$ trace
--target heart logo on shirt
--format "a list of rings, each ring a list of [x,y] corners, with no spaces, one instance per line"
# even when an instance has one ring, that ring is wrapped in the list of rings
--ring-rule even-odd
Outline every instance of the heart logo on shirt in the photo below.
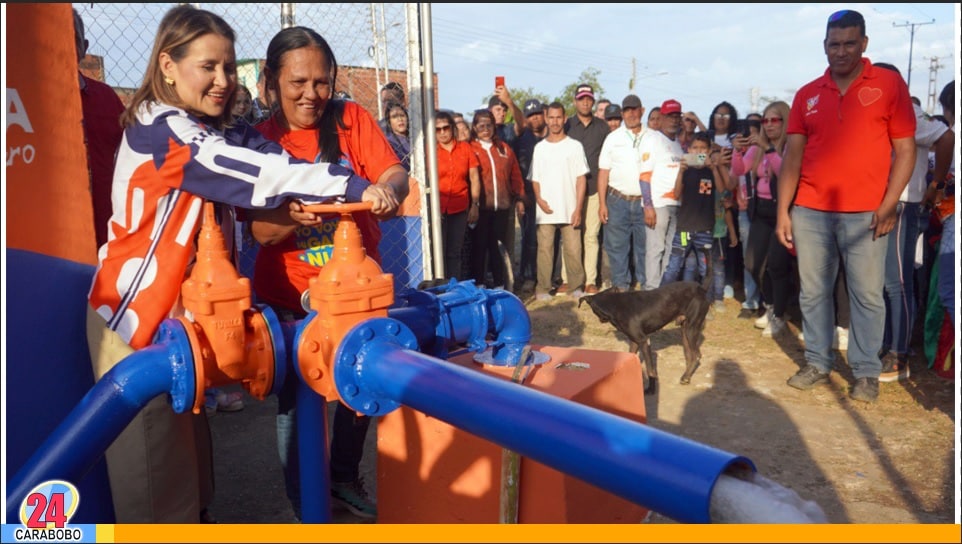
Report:
[[[859,90],[858,97],[860,102],[863,106],[867,106],[875,102],[881,98],[882,94],[882,90],[877,88],[870,88],[864,87]]]

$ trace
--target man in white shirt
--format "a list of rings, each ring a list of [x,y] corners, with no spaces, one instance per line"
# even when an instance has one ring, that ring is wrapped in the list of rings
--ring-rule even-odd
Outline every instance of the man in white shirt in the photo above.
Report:
[[[640,145],[646,130],[642,123],[644,108],[638,96],[632,94],[623,98],[621,110],[623,125],[611,132],[605,139],[599,158],[598,184],[599,204],[599,220],[605,226],[604,247],[609,260],[612,287],[622,291],[628,291],[632,283],[631,272],[629,268],[629,255],[633,255],[635,276],[640,289],[645,283],[646,230],[641,188],[639,183],[640,169]]]
[[[669,262],[671,243],[675,233],[679,202],[674,196],[674,186],[683,152],[677,137],[681,124],[682,107],[678,101],[669,98],[660,107],[661,119],[660,130],[648,130],[641,143],[641,165],[640,170],[641,190],[644,197],[645,221],[649,229],[646,236],[646,264],[644,289],[650,290],[658,287]]]
[[[555,233],[560,230],[568,283],[574,289],[570,291],[571,297],[580,298],[585,281],[585,273],[582,261],[582,249],[581,230],[583,222],[582,213],[586,191],[586,176],[589,171],[584,149],[581,143],[567,136],[564,131],[565,113],[564,106],[558,102],[553,102],[547,108],[546,122],[548,129],[548,135],[535,146],[529,175],[538,209],[536,218],[538,246],[536,300],[548,300],[550,295]]]

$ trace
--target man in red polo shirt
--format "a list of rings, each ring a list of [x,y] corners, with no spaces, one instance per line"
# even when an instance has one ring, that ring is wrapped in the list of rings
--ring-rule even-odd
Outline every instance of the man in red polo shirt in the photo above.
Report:
[[[783,245],[797,252],[800,281],[800,296],[807,365],[788,380],[788,385],[804,391],[827,380],[835,359],[831,349],[834,330],[833,290],[840,261],[845,268],[852,309],[847,361],[856,380],[849,397],[864,402],[874,402],[878,396],[878,380],[881,370],[879,351],[883,341],[885,312],[883,292],[887,236],[894,226],[899,197],[910,177],[915,159],[915,118],[907,85],[897,73],[875,67],[863,55],[868,43],[863,16],[854,10],[842,10],[829,16],[823,45],[829,66],[823,75],[798,90],[789,116],[787,149],[779,177],[778,194],[795,198],[779,198],[776,234]]]
[[[115,91],[108,85],[78,72],[82,104],[83,124],[94,216],[96,243],[98,248],[107,242],[108,234],[108,224],[112,214],[111,189],[113,180],[115,157],[123,135],[120,117],[125,107]],[[88,41],[85,37],[84,22],[75,8],[73,13],[78,62],[83,61],[88,47]]]

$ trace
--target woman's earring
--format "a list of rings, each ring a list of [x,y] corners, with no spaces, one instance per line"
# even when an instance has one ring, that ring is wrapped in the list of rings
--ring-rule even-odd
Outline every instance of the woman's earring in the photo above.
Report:
[[[164,79],[165,83],[172,86],[176,83],[175,82],[172,78],[165,76]]]

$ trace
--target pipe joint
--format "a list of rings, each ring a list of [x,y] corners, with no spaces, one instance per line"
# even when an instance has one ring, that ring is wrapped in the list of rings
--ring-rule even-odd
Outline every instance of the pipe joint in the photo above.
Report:
[[[418,341],[414,333],[405,325],[399,321],[391,318],[372,318],[356,325],[344,337],[338,347],[334,357],[334,379],[342,402],[352,409],[367,416],[375,416],[384,415],[395,410],[400,404],[386,395],[376,385],[377,381],[365,380],[364,371],[376,362],[371,353],[379,346],[396,346],[400,348],[414,350],[418,350]]]

